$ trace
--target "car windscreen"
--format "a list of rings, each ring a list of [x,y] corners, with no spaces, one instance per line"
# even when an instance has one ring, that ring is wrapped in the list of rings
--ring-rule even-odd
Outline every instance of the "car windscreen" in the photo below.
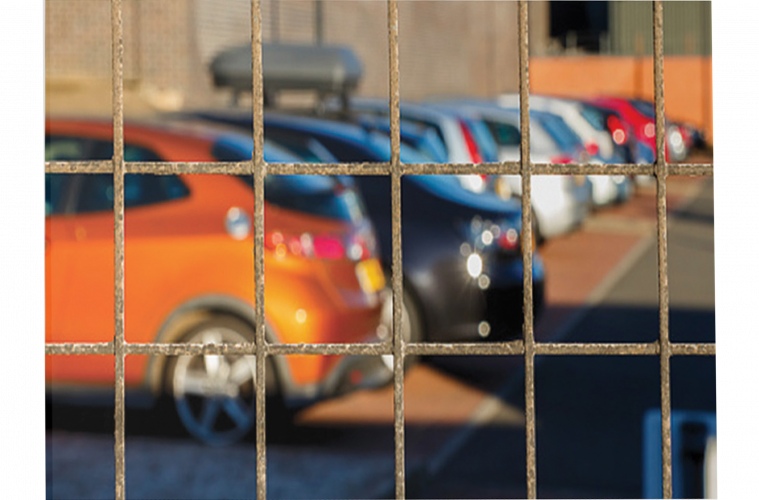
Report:
[[[539,115],[538,119],[548,133],[556,142],[561,149],[565,151],[572,151],[578,148],[584,148],[583,143],[581,139],[566,123],[561,117],[551,114],[546,113]]]
[[[645,101],[637,100],[631,100],[630,102],[633,107],[639,112],[650,118],[655,118],[655,109],[653,103]]]
[[[247,137],[235,135],[227,135],[221,137],[214,142],[211,152],[216,161],[227,162],[248,161],[252,159],[253,145],[253,139]],[[270,141],[264,141],[264,160],[268,162],[277,163],[293,163],[303,160],[295,154]]]
[[[265,201],[278,207],[312,215],[358,223],[364,219],[366,213],[361,200],[353,186],[353,181],[349,177],[341,176],[301,175],[266,175],[264,183]],[[239,176],[247,185],[253,188],[253,176]]]
[[[608,113],[594,106],[584,104],[580,106],[580,113],[596,131],[607,131],[607,119]]]
[[[272,140],[271,142],[296,155],[306,162],[311,163],[338,163],[337,158],[317,140],[312,137],[291,135],[292,136],[279,136],[277,140]]]
[[[391,157],[391,143],[388,136],[380,132],[373,131],[368,134],[369,142],[378,152],[381,156],[383,161],[390,161]],[[432,158],[416,149],[407,142],[402,141],[400,151],[400,160],[404,163],[428,163],[432,161]]]
[[[473,134],[483,156],[484,161],[498,161],[498,147],[488,127],[482,119],[472,119],[466,121]]]

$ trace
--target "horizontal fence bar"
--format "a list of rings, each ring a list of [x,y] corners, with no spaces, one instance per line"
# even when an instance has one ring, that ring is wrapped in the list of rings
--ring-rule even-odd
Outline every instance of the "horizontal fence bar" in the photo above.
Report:
[[[536,343],[536,354],[543,355],[659,355],[659,348],[658,344],[648,343],[620,343],[598,344],[552,343]]]
[[[109,342],[105,343],[45,343],[45,355],[82,355],[92,354],[105,355],[114,355],[114,347],[113,342]]]
[[[671,354],[680,356],[687,355],[697,355],[716,356],[716,344],[712,343],[670,343],[671,350]]]
[[[443,356],[478,355],[524,355],[524,344],[521,339],[505,342],[467,343],[405,343],[404,348],[407,355],[439,355]],[[253,343],[227,344],[172,343],[133,343],[125,345],[125,353],[131,355],[213,355],[236,354],[255,355],[257,346]],[[565,343],[535,342],[537,355],[659,355],[659,343]],[[394,354],[391,342],[360,344],[266,344],[264,350],[266,355],[358,355],[373,356]],[[45,355],[63,355],[114,354],[113,342],[103,343],[45,343]],[[716,356],[716,345],[712,343],[673,343],[671,354],[675,356]]]
[[[409,343],[405,344],[405,350],[407,354],[412,355],[523,355],[524,351],[524,345],[522,340],[515,340],[508,342],[468,343]]]
[[[176,175],[180,174],[212,174],[245,175],[250,174],[250,162],[125,162],[125,172],[132,174]],[[362,163],[267,163],[267,175],[391,175],[390,164],[381,162],[364,162]],[[400,165],[402,175],[520,175],[520,166],[519,162],[502,162],[477,164],[465,163],[458,164],[442,163],[410,163]],[[532,175],[654,175],[655,169],[653,164],[574,164],[532,163]],[[82,173],[86,174],[113,173],[113,161],[77,161],[75,162],[45,162],[45,173]],[[702,164],[667,164],[669,176],[713,176],[713,163]]]
[[[348,344],[267,344],[267,355],[317,354],[330,355],[389,355],[393,353],[391,342],[385,342],[383,343]]]

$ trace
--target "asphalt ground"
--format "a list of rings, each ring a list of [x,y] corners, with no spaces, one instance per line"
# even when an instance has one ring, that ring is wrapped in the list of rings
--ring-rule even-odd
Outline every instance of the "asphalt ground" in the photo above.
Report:
[[[646,411],[659,405],[659,357],[540,356],[536,362],[537,482],[539,498],[639,498],[643,496],[642,418]],[[668,228],[669,248],[671,340],[679,342],[713,342],[715,338],[714,273],[713,186],[711,180],[703,182],[699,195],[685,206],[673,210]],[[414,498],[525,498],[525,429],[502,425],[495,415],[492,420],[481,423],[447,461],[428,471],[408,496]],[[658,338],[657,253],[655,244],[650,244],[601,300],[560,339],[565,342],[646,342]],[[671,362],[672,411],[689,410],[716,411],[716,373],[714,357],[674,357]],[[506,405],[524,409],[522,379],[505,384],[497,393]]]
[[[524,497],[525,451],[521,357],[453,357],[428,359],[408,372],[405,383],[407,495],[411,498],[457,498]],[[658,358],[539,357],[536,374],[538,429],[538,490],[540,497],[640,497],[640,411],[658,405]],[[592,341],[650,341],[658,335],[656,282],[654,190],[645,187],[630,203],[597,212],[578,232],[550,241],[540,249],[547,266],[547,309],[536,327],[537,340]],[[270,420],[267,430],[268,489],[270,498],[375,498],[393,495],[393,409],[391,388],[360,392],[314,406],[298,415],[295,426],[280,426]],[[255,448],[249,444],[213,450],[185,438],[172,422],[152,412],[131,409],[127,414],[127,494],[129,498],[253,498],[255,494]],[[669,182],[671,322],[673,341],[714,339],[714,270],[711,180],[671,178]],[[112,409],[84,409],[55,406],[47,436],[46,462],[48,498],[112,498],[113,480]],[[675,359],[672,363],[673,408],[714,408],[715,379],[713,358]]]

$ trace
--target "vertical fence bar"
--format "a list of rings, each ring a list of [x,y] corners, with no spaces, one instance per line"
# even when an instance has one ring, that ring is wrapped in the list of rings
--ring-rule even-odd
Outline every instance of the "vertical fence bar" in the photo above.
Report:
[[[405,499],[405,446],[404,427],[405,423],[404,412],[404,369],[405,349],[402,331],[403,272],[402,267],[401,232],[401,185],[400,140],[399,56],[398,35],[398,4],[396,0],[388,0],[389,91],[391,155],[392,242],[392,290],[394,382],[394,425],[395,447],[395,490],[397,499]]]
[[[114,292],[115,296],[114,327],[115,382],[114,391],[114,418],[115,492],[115,500],[125,500],[125,400],[124,384],[125,374],[124,299],[124,182],[123,109],[123,43],[122,4],[121,0],[111,0],[112,60],[112,102],[113,136],[114,143],[113,154],[114,208]]]
[[[522,226],[523,286],[523,302],[524,322],[523,326],[525,353],[525,409],[526,431],[526,470],[527,498],[536,498],[536,448],[534,363],[535,355],[533,301],[532,254],[531,178],[529,108],[529,50],[528,27],[528,5],[526,1],[520,0],[518,4],[519,16],[518,36],[519,40],[519,61],[520,127],[521,138],[520,155],[520,166],[522,185]]]
[[[264,269],[264,180],[266,173],[266,167],[264,159],[263,92],[262,52],[262,25],[261,0],[251,0],[251,12],[253,108],[253,131],[254,145],[252,166],[254,181],[254,258],[255,306],[256,378],[255,382],[256,400],[257,500],[266,500],[266,461],[265,406],[266,396],[265,392],[266,352],[265,346]]]
[[[663,39],[663,3],[659,0],[653,2],[654,50],[654,94],[656,121],[656,165],[655,172],[657,184],[657,216],[659,327],[661,389],[662,485],[663,498],[672,498],[671,413],[670,365],[671,349],[669,334],[669,308],[666,193],[667,168],[665,150],[664,78],[663,73],[664,46]]]

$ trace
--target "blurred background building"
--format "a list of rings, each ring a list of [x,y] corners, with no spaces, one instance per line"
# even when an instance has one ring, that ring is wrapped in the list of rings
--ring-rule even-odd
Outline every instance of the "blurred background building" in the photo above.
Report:
[[[125,111],[132,116],[163,110],[228,104],[229,96],[214,89],[208,66],[214,55],[225,48],[250,42],[250,0],[123,0]],[[576,96],[610,94],[651,99],[653,94],[652,70],[652,16],[650,3],[613,1],[583,2],[530,1],[530,82],[533,93]],[[489,97],[518,90],[517,4],[512,1],[400,1],[400,33],[401,97],[410,101],[436,95]],[[110,2],[106,0],[46,0],[46,107],[49,113],[107,113],[110,109]],[[358,94],[385,98],[388,94],[386,4],[381,0],[262,0],[264,40],[270,42],[349,45],[364,63],[364,77]],[[711,137],[711,2],[665,1],[665,94],[668,116],[700,126]]]

